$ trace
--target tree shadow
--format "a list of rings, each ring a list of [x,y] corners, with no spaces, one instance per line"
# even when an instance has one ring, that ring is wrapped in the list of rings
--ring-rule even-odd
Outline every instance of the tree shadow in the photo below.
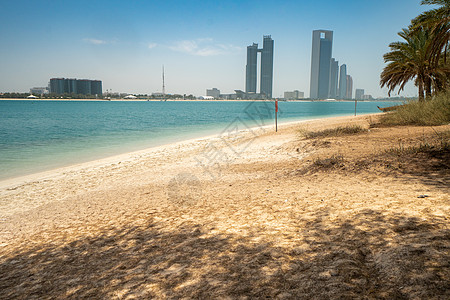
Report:
[[[366,210],[346,219],[331,219],[329,211],[325,209],[316,213],[311,220],[298,218],[297,227],[286,239],[293,241],[289,247],[279,245],[264,238],[264,228],[256,229],[251,236],[241,236],[234,234],[212,234],[210,230],[196,224],[187,224],[169,231],[167,224],[150,220],[144,225],[112,229],[102,232],[94,237],[88,237],[64,244],[47,244],[22,251],[0,260],[0,299],[98,298],[229,299],[267,298],[290,299],[343,299],[366,298],[397,299],[417,298],[450,299],[450,250],[450,233],[443,218],[429,221],[402,215],[387,215],[377,210]]]
[[[450,149],[437,149],[431,148],[420,150],[416,152],[396,154],[394,153],[386,153],[375,157],[374,159],[379,165],[383,165],[386,172],[396,175],[396,177],[408,177],[403,180],[408,181],[413,179],[428,185],[443,189],[449,189],[448,183],[450,179]]]

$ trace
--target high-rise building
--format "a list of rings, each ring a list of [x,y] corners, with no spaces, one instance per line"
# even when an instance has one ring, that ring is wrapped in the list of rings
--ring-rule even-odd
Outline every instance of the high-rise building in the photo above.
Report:
[[[256,93],[257,87],[257,55],[259,51],[261,54],[260,87],[260,94],[268,99],[272,98],[273,76],[273,58],[274,42],[270,35],[263,37],[263,48],[258,50],[258,44],[254,43],[247,47],[247,54],[246,77],[246,86],[245,90],[246,94],[252,93]]]
[[[310,99],[323,99],[328,98],[330,87],[330,72],[332,49],[333,31],[325,30],[314,30],[313,33],[312,45],[311,64],[310,94]]]
[[[84,79],[80,80],[76,79],[58,78],[52,78],[49,85],[50,89],[50,93],[61,94],[76,94],[93,95],[102,96],[102,81],[98,80],[90,80]]]
[[[91,95],[91,84],[90,80],[87,80],[83,79],[81,80],[77,80],[77,85],[76,83],[77,88],[76,90],[76,94]]]
[[[363,100],[364,92],[365,92],[364,89],[356,89],[355,92],[355,99],[358,100]]]
[[[96,95],[98,96],[102,95],[102,81],[98,80],[91,80],[91,93],[92,95]]]
[[[50,86],[50,93],[63,94],[65,93],[65,79],[63,78],[51,78],[50,81],[49,88]]]
[[[263,46],[261,56],[261,68],[260,89],[260,93],[265,95],[266,99],[272,99],[273,73],[273,58],[274,42],[270,35],[263,37]]]
[[[64,81],[64,85],[65,93],[70,93],[77,94],[77,79],[65,79]]]
[[[352,99],[353,82],[353,80],[351,76],[349,75],[347,75],[346,86],[346,95],[345,99]]]
[[[333,58],[331,59],[330,68],[329,93],[328,97],[330,98],[334,98],[334,99],[338,97],[338,88],[339,68],[339,63]]]
[[[347,93],[347,75],[346,64],[344,64],[340,66],[339,83],[339,99],[343,99],[346,97]]]
[[[257,62],[258,44],[254,43],[253,44],[253,45],[247,47],[247,55],[246,76],[246,93],[256,93],[257,85]]]

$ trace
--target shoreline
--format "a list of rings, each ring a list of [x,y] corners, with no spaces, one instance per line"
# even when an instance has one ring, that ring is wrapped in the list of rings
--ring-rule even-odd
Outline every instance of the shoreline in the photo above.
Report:
[[[25,184],[32,181],[49,179],[68,172],[114,164],[119,162],[129,160],[144,155],[168,149],[172,149],[186,145],[193,144],[210,140],[216,139],[220,137],[220,133],[180,141],[134,151],[126,152],[119,154],[96,159],[55,168],[48,170],[4,179],[0,180],[0,189]],[[294,121],[279,122],[278,126],[280,130],[283,127],[294,126],[319,120],[329,120],[345,118],[355,116],[340,116],[336,117],[328,117]],[[242,135],[255,130],[262,129],[264,130],[272,128],[275,130],[275,125],[256,126],[246,129],[240,130],[236,135]],[[367,114],[363,116],[380,114],[376,113],[374,114]]]
[[[59,167],[37,172],[12,177],[3,179],[0,180],[0,189],[22,184],[32,181],[47,179],[67,172],[116,163],[121,161],[125,161],[133,158],[139,156],[164,150],[168,148],[171,149],[185,145],[216,139],[220,137],[220,133],[218,134],[209,135],[178,141],[179,142],[166,143],[156,146],[133,151],[130,151],[118,154],[78,163],[72,163]],[[329,120],[356,116],[337,116],[291,121],[279,121],[278,124],[279,130],[283,127],[294,126],[319,120]],[[252,131],[261,129],[265,130],[271,128],[275,129],[275,124],[259,126],[254,126],[248,129],[240,130],[236,135],[242,135]],[[368,114],[360,114],[359,116],[377,115],[381,113],[370,113]]]

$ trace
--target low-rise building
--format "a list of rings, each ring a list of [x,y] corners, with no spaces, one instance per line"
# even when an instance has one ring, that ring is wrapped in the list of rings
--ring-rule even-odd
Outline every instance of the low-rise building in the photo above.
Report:
[[[356,89],[355,92],[355,99],[358,100],[363,100],[364,92],[365,92],[364,89]]]
[[[34,87],[30,89],[30,94],[36,95],[40,95],[47,94],[49,91],[47,87]]]
[[[215,99],[219,99],[220,97],[220,90],[216,88],[211,88],[213,89],[207,89],[206,92],[206,96],[213,97]]]
[[[287,100],[296,100],[303,99],[304,97],[304,92],[301,92],[297,90],[293,90],[295,91],[288,91],[284,92],[284,99]]]

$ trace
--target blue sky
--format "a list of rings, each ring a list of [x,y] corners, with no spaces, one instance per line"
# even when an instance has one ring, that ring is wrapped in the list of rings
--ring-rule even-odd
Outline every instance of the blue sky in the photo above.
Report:
[[[161,91],[161,70],[164,63],[166,74],[166,92],[171,93],[182,93],[204,95],[206,88],[218,87],[223,93],[232,93],[234,89],[245,89],[246,47],[254,42],[262,44],[263,35],[271,35],[274,40],[274,97],[282,96],[284,91],[297,89],[309,96],[309,85],[312,31],[316,29],[334,30],[333,55],[341,64],[345,62],[349,74],[354,78],[354,88],[361,88],[376,97],[387,95],[387,90],[379,88],[379,75],[384,65],[382,55],[389,50],[388,43],[399,40],[397,32],[408,25],[411,19],[429,7],[419,5],[420,0],[298,1],[207,1],[110,1],[44,1],[0,0],[2,15],[0,19],[0,92],[13,91],[27,92],[33,86],[46,86],[51,77],[61,77],[99,79],[103,81],[103,90],[110,89],[115,92],[148,93]],[[418,93],[411,83],[401,95],[413,96]]]

